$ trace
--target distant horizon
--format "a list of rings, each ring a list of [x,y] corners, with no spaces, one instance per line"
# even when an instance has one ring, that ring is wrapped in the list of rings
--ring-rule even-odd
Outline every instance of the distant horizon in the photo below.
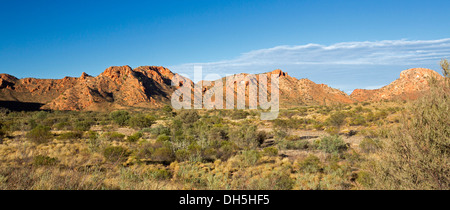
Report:
[[[361,89],[370,90],[379,89],[386,86],[390,84],[394,81],[400,78],[400,73],[407,70],[420,68],[429,69],[434,71],[441,75],[443,73],[434,69],[433,69],[421,67],[414,67],[412,68],[401,70],[398,76],[399,77],[394,80],[393,80],[387,84],[383,85],[370,87],[360,88],[356,88],[349,92],[347,92],[338,88],[332,86],[326,83],[320,83],[305,77],[300,77],[302,78],[296,77],[291,75],[290,72],[279,68],[269,71],[254,73],[243,72],[237,73],[235,74],[241,74],[239,73],[250,74],[255,74],[255,75],[268,73],[276,70],[280,70],[285,73],[294,78],[299,80],[303,79],[307,79],[317,84],[323,84],[335,89],[338,89],[344,92],[348,95],[351,95],[352,92],[357,89]],[[16,77],[15,75],[6,73],[1,73],[0,71],[0,74],[7,74],[15,77],[18,79],[25,79],[29,78],[40,79],[51,79],[56,80],[63,79],[67,77],[75,78],[79,78],[81,77],[83,73],[85,73],[90,76],[95,77],[100,76],[103,72],[109,68],[114,67],[120,67],[127,66],[134,70],[135,69],[137,68],[146,66],[161,67],[169,69],[172,73],[179,74],[179,73],[172,70],[171,69],[164,66],[152,65],[145,65],[141,66],[133,67],[129,65],[120,65],[118,66],[110,66],[106,68],[100,73],[96,75],[91,74],[88,72],[82,72],[81,71],[80,76],[65,76],[61,78],[49,78],[27,77]],[[182,76],[186,77],[191,80],[195,83],[198,83],[199,81],[195,81],[194,80],[190,75],[180,74]],[[227,75],[220,75],[222,79],[223,78],[227,77]],[[201,81],[208,81],[203,79]],[[208,80],[210,81],[214,81],[212,80]]]

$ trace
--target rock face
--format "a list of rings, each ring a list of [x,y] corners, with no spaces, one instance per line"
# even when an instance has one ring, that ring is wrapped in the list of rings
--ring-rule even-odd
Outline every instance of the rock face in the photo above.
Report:
[[[416,99],[425,91],[429,90],[429,79],[433,78],[433,77],[440,81],[443,77],[439,74],[433,70],[422,68],[415,68],[402,71],[399,78],[390,84],[379,89],[371,90],[358,89],[354,90],[350,97],[359,102],[371,102],[385,100],[407,100]]]
[[[171,79],[175,76],[180,76],[165,68],[153,66],[145,66],[134,69],[128,66],[114,66],[107,69],[97,77],[93,77],[83,72],[80,78],[72,78],[68,77],[59,80],[26,78],[20,80],[10,75],[4,74],[0,75],[0,100],[5,101],[36,102],[44,104],[43,109],[62,110],[109,110],[118,108],[137,107],[151,108],[163,106],[165,104],[169,103],[171,94],[176,88],[171,86]]]
[[[83,72],[79,78],[67,77],[60,79],[40,79],[30,78],[20,79],[7,74],[0,74],[0,101],[10,101],[45,104],[41,109],[62,110],[84,110],[105,111],[117,109],[137,107],[148,108],[160,107],[170,103],[172,93],[179,87],[172,86],[172,79],[177,79],[177,86],[189,84],[193,85],[193,81],[171,72],[168,68],[153,66],[144,66],[133,69],[128,66],[114,66],[108,68],[98,76],[94,77]],[[432,77],[443,78],[437,72],[427,69],[409,69],[401,73],[400,78],[389,85],[377,90],[367,90],[357,89],[350,96],[343,92],[323,84],[317,84],[307,79],[297,79],[278,69],[264,74],[268,76],[268,86],[266,90],[269,96],[271,95],[270,81],[271,75],[279,75],[280,106],[285,107],[303,105],[327,105],[371,101],[403,99],[415,99],[425,90],[429,88],[428,79]],[[237,74],[232,83],[227,83],[227,78],[222,78],[224,86],[223,94],[225,99],[227,87],[233,90],[232,95],[236,98],[238,94],[244,94],[246,98],[245,103],[249,105],[248,99],[250,87],[259,87],[259,77],[244,79],[249,74]],[[200,89],[194,89],[194,91],[201,91],[197,96],[213,95],[212,86],[206,86]]]
[[[271,93],[271,75],[275,75],[279,76],[279,97],[281,107],[286,107],[304,105],[328,105],[346,103],[351,103],[355,102],[349,95],[337,89],[335,89],[323,84],[317,84],[307,79],[297,79],[288,75],[289,74],[278,69],[273,71],[262,74],[267,76],[267,87],[261,90],[267,92],[270,99]],[[253,90],[257,98],[258,97],[260,81],[259,75],[252,77],[248,74],[244,73],[222,78],[224,101],[224,107],[226,107],[225,99],[227,90],[233,90],[232,94],[235,99],[234,105],[237,106],[237,96],[240,94],[245,96],[245,105],[250,107],[249,100],[250,90]],[[215,98],[214,92],[209,86],[200,90],[204,93],[200,94],[214,95],[210,98]],[[199,89],[195,89],[197,93]]]
[[[267,74],[280,74],[280,100],[281,104],[285,106],[298,105],[329,105],[345,103],[352,103],[355,101],[349,97],[346,93],[337,89],[332,88],[327,85],[323,84],[317,84],[308,79],[301,79],[299,80],[293,77],[291,77],[286,73],[276,70]]]

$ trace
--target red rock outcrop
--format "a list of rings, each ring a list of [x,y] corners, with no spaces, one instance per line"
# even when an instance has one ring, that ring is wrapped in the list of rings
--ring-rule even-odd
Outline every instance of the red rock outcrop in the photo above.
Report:
[[[269,98],[271,94],[271,75],[275,75],[279,76],[279,86],[280,106],[285,107],[303,105],[328,105],[344,103],[351,103],[356,102],[348,96],[345,92],[335,89],[323,84],[317,84],[307,79],[297,79],[288,75],[289,74],[278,69],[271,72],[265,73],[267,80],[267,88],[262,90],[268,93]],[[250,75],[243,73],[234,75],[233,74],[234,79],[231,77],[221,78],[224,85],[223,93],[225,102],[226,90],[233,90],[233,94],[235,98],[235,106],[237,103],[237,97],[238,93],[243,93],[245,97],[245,102],[246,106],[249,106],[249,96],[250,88],[255,88],[256,94],[258,96],[260,78],[256,74],[254,78],[248,77]],[[202,88],[203,94],[209,94],[213,95],[214,91],[207,91],[211,88]],[[227,80],[233,81],[228,83]]]
[[[114,66],[108,68],[97,77],[93,77],[83,72],[79,78],[66,77],[62,79],[33,79],[35,78],[18,79],[10,75],[4,74],[0,74],[0,100],[7,101],[32,102],[44,104],[43,109],[62,110],[108,110],[116,108],[131,107],[146,107],[150,108],[162,106],[170,101],[171,93],[177,88],[172,86],[171,79],[175,77],[180,78],[180,81],[187,82],[191,81],[163,67],[150,66],[146,66],[133,69],[128,66]]]
[[[402,71],[399,78],[390,84],[379,89],[371,90],[358,89],[354,90],[350,96],[355,100],[361,102],[371,102],[385,100],[407,100],[416,99],[425,91],[429,90],[429,79],[433,78],[433,77],[440,81],[443,78],[440,74],[432,70],[423,68],[415,68]]]
[[[62,110],[107,110],[136,107],[151,108],[159,107],[170,103],[172,94],[178,87],[189,84],[193,87],[193,81],[171,72],[168,68],[153,66],[144,66],[133,69],[128,66],[114,66],[108,68],[98,76],[94,77],[83,72],[79,78],[67,77],[60,79],[37,79],[31,78],[19,79],[7,74],[0,74],[0,101],[7,101],[30,102],[44,104],[43,109]],[[280,102],[281,107],[304,105],[328,105],[368,101],[392,100],[397,99],[413,99],[418,97],[421,93],[429,88],[428,79],[434,77],[438,79],[443,77],[436,72],[428,69],[417,68],[402,72],[399,79],[384,87],[376,90],[367,90],[357,89],[350,96],[343,92],[323,84],[317,84],[307,79],[297,79],[278,69],[271,72],[264,73],[268,76],[268,92],[270,97],[270,76],[276,74],[279,78]],[[244,79],[249,74],[238,74],[237,76],[243,76],[232,83],[227,83],[227,78],[222,78],[224,86],[223,93],[225,99],[227,86],[235,98],[239,93],[244,93],[248,107],[249,86],[259,88],[259,76],[248,80]],[[210,91],[212,86],[206,86],[194,91],[201,91],[199,95],[212,95],[215,91]],[[172,80],[175,81],[176,86],[172,86]]]

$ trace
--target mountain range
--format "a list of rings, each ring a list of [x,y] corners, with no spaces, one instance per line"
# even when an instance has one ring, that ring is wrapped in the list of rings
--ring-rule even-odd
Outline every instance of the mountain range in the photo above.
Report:
[[[0,74],[0,101],[7,103],[34,103],[41,104],[40,109],[53,110],[71,110],[108,111],[117,109],[138,108],[155,108],[170,104],[172,94],[178,87],[172,85],[172,79],[176,80],[180,86],[187,83],[194,84],[191,80],[173,72],[166,68],[157,66],[144,66],[133,69],[129,66],[111,66],[99,75],[94,77],[83,72],[80,77],[66,77],[62,79],[44,79],[28,78],[20,79],[8,74]],[[275,74],[279,75],[280,101],[280,108],[303,105],[325,105],[346,104],[358,102],[373,102],[385,100],[405,100],[416,99],[425,91],[429,89],[429,78],[434,77],[439,80],[443,77],[433,70],[421,68],[415,68],[401,72],[400,78],[390,84],[379,89],[370,90],[356,89],[349,95],[344,92],[324,84],[317,84],[308,79],[297,79],[278,69],[267,73],[267,75]],[[248,90],[241,89],[253,83],[258,84],[259,80],[241,81],[246,86],[232,88],[235,95],[242,90],[248,96]],[[202,94],[206,93],[209,87],[205,87]]]

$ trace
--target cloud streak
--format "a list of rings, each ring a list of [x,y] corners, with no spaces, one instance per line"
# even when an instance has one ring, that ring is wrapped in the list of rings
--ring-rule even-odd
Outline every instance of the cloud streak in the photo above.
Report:
[[[450,57],[450,38],[435,40],[394,40],[355,42],[345,42],[328,45],[313,44],[290,46],[277,46],[272,48],[256,50],[245,53],[234,59],[204,63],[192,63],[170,66],[171,70],[189,75],[193,72],[193,65],[202,65],[205,73],[231,74],[244,72],[249,73],[260,73],[270,71],[279,68],[299,78],[309,78],[315,81],[327,83],[348,92],[353,89],[388,84],[393,79],[397,78],[399,73],[406,68],[420,67],[431,68],[437,68],[437,64],[441,59]],[[365,79],[364,75],[370,77]]]

